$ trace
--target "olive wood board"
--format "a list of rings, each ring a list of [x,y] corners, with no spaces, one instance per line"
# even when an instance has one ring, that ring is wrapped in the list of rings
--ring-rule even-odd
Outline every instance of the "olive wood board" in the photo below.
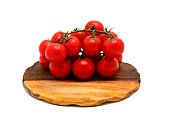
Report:
[[[137,70],[134,66],[128,63],[123,62],[120,66],[119,70],[114,77],[110,79],[106,79],[100,78],[97,73],[94,74],[91,79],[83,81],[75,78],[72,73],[65,79],[57,79],[53,76],[50,74],[49,70],[44,69],[40,64],[39,62],[35,62],[34,65],[26,69],[23,76],[23,85],[28,94],[35,98],[39,100],[42,100],[51,104],[69,106],[96,106],[101,105],[107,103],[112,103],[116,102],[121,101],[129,97],[140,88],[140,75]]]

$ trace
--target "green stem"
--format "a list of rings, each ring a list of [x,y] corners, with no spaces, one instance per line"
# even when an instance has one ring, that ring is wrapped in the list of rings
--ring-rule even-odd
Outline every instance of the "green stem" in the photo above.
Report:
[[[116,37],[114,36],[109,32],[111,32],[111,28],[109,31],[108,28],[105,28],[104,31],[100,31],[95,29],[93,30],[91,29],[87,30],[83,29],[79,29],[75,28],[73,31],[67,32],[64,34],[62,34],[63,38],[61,42],[67,42],[69,40],[68,37],[69,35],[74,33],[81,32],[88,32],[92,33],[91,36],[93,38],[97,37],[95,35],[95,33],[100,33],[105,34],[110,36],[109,40],[110,39],[112,39]]]
[[[108,32],[106,31],[93,30],[89,30],[81,29],[83,30],[76,29],[72,30],[74,31],[68,32],[68,36],[69,35],[73,33],[80,32],[96,32],[109,35],[111,34],[109,32],[108,34],[109,30]]]

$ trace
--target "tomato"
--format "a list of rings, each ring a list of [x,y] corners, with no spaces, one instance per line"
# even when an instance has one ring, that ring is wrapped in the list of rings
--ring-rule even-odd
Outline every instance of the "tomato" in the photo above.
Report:
[[[74,62],[72,69],[74,75],[79,79],[85,80],[90,78],[94,73],[95,69],[95,66],[93,62],[91,62],[93,61],[87,58],[83,58],[85,59],[79,59]]]
[[[85,26],[85,30],[90,30],[88,29],[93,30],[95,29],[100,31],[104,31],[104,27],[102,23],[98,21],[94,21],[96,20],[92,21],[89,21]]]
[[[87,56],[86,54],[86,57],[92,60],[95,65],[99,62],[98,61],[104,56],[100,53],[94,56]]]
[[[111,58],[113,59],[104,56],[97,64],[96,69],[97,73],[102,77],[106,78],[110,78],[114,76],[118,71],[119,65],[116,59],[115,58]]]
[[[58,64],[52,63],[50,63],[49,68],[52,75],[57,78],[65,78],[66,77],[70,74],[71,70],[71,65],[70,61],[66,60]]]
[[[81,44],[80,40],[76,37],[72,36],[68,36],[68,41],[67,41],[64,43],[63,44],[65,47],[67,51],[67,55],[70,56],[75,56],[79,54],[81,48]]]
[[[122,55],[121,55],[117,57],[116,56],[117,62],[118,60],[119,66],[122,62]]]
[[[67,57],[68,59],[68,61],[69,59],[72,64],[78,59],[80,59],[80,55],[75,55],[77,56],[71,56]]]
[[[96,36],[95,38],[90,37],[92,36],[88,36],[83,40],[82,44],[82,48],[85,54],[89,56],[94,56],[98,54],[99,54],[102,49],[102,42],[100,38]]]
[[[53,35],[51,41],[52,39],[52,42],[56,43],[60,43],[63,37],[63,36],[61,35],[65,33],[60,31],[58,32],[57,32]]]
[[[105,41],[104,42],[102,46],[102,49],[105,55],[106,56],[110,58],[114,58],[119,56],[122,55],[122,54],[124,50],[124,44],[122,40],[120,38],[116,37],[117,38],[109,39]]]
[[[52,44],[53,43],[49,40],[44,40],[40,43],[39,48],[40,55],[41,55],[45,57],[45,51],[48,46]]]
[[[49,64],[50,64],[49,60],[44,57],[45,56],[40,55],[39,60],[40,65],[41,64],[43,68],[48,69],[49,69]]]
[[[103,42],[109,38],[111,37],[107,34],[100,34],[99,37],[102,41]],[[109,32],[111,33],[113,37],[117,37],[117,34],[113,32]]]
[[[89,34],[87,32],[83,31],[81,32],[76,32],[71,34],[71,36],[75,36],[76,37],[82,42]]]
[[[49,46],[47,48],[45,52],[45,55],[46,57],[50,62],[57,63],[63,62],[66,58],[67,54],[66,48],[62,45],[57,43],[54,43]]]
[[[104,31],[104,27],[102,23],[98,21],[94,20],[95,21],[89,21],[85,26],[85,30],[95,30]],[[96,36],[98,36],[102,33],[95,33]],[[90,31],[90,33],[91,33],[91,32]]]

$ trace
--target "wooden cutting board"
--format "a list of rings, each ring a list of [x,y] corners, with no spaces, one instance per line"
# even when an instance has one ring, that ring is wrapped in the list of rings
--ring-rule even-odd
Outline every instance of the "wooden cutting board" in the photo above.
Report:
[[[66,105],[87,106],[94,106],[101,105],[105,103],[109,103],[116,102],[123,100],[129,97],[140,88],[140,75],[137,71],[135,67],[127,63],[122,63],[120,66],[119,72],[111,79],[101,79],[96,73],[90,80],[86,81],[81,81],[74,78],[73,73],[69,75],[67,79],[60,80],[56,79],[52,76],[48,70],[43,69],[39,62],[36,62],[34,65],[26,69],[26,70],[23,77],[23,85],[26,91],[33,97],[37,99],[45,101],[52,104],[61,105]]]

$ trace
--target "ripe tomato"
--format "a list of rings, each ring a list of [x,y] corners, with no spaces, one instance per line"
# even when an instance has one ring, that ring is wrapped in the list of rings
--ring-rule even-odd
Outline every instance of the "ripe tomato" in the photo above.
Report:
[[[117,38],[109,39],[105,41],[104,42],[102,46],[102,49],[105,55],[106,56],[110,58],[115,58],[121,55],[122,55],[122,54],[124,50],[124,43],[123,42],[120,38],[116,37]]]
[[[56,32],[52,37],[51,41],[55,43],[60,43],[63,37],[63,36],[61,35],[65,33],[60,31],[58,32]]]
[[[89,56],[94,56],[98,54],[99,54],[102,49],[102,42],[100,38],[96,36],[95,38],[90,37],[92,36],[88,36],[83,40],[82,44],[82,48],[85,54]]]
[[[67,57],[68,59],[68,61],[69,59],[72,64],[78,59],[80,59],[80,55],[75,55],[77,56],[71,56]]]
[[[44,57],[45,56],[40,55],[39,60],[40,65],[41,64],[43,68],[48,69],[49,69],[49,64],[50,64],[49,60]]]
[[[71,65],[70,61],[66,60],[58,64],[52,63],[50,63],[49,68],[52,75],[57,78],[65,78],[66,77],[70,74],[71,70]]]
[[[114,58],[112,58],[112,59],[105,56],[97,63],[96,69],[97,73],[102,77],[106,78],[110,78],[114,76],[118,71],[119,65],[116,59]]]
[[[93,61],[87,58],[83,58],[85,59],[79,59],[75,61],[73,65],[72,70],[75,76],[79,79],[85,80],[90,78],[93,74],[95,70],[95,66],[93,62],[91,62]]]
[[[81,32],[76,32],[71,34],[71,36],[75,36],[76,37],[82,42],[89,34],[87,32],[83,31]]]
[[[92,21],[89,21],[85,26],[85,30],[90,30],[88,29],[92,30],[97,29],[95,30],[103,31],[104,29],[104,27],[102,23],[98,21],[94,21],[96,20]]]
[[[117,62],[118,60],[119,66],[122,62],[122,55],[121,55],[117,57],[116,56]]]
[[[102,23],[98,21],[94,21],[96,20],[92,21],[89,21],[85,26],[85,30],[95,30],[104,31],[104,27]],[[96,36],[98,36],[102,33],[95,33]]]
[[[63,45],[56,43],[54,43],[49,46],[47,48],[45,52],[45,55],[47,59],[51,62],[56,63],[56,64],[62,62],[66,59],[67,53],[66,49]]]
[[[99,37],[102,41],[103,42],[109,38],[110,38],[110,36],[106,34],[100,34]],[[109,32],[114,36],[112,37],[117,37],[117,34],[113,32]]]
[[[48,46],[52,44],[53,43],[49,40],[44,40],[40,43],[39,48],[40,55],[41,55],[45,57],[45,51]]]
[[[73,36],[68,36],[68,41],[67,41],[64,43],[63,44],[65,47],[67,51],[67,55],[70,56],[75,56],[79,54],[81,47],[81,43],[79,39],[77,37]]]
[[[86,54],[86,57],[92,60],[95,65],[99,62],[98,61],[104,56],[100,53],[94,56],[87,56]]]

